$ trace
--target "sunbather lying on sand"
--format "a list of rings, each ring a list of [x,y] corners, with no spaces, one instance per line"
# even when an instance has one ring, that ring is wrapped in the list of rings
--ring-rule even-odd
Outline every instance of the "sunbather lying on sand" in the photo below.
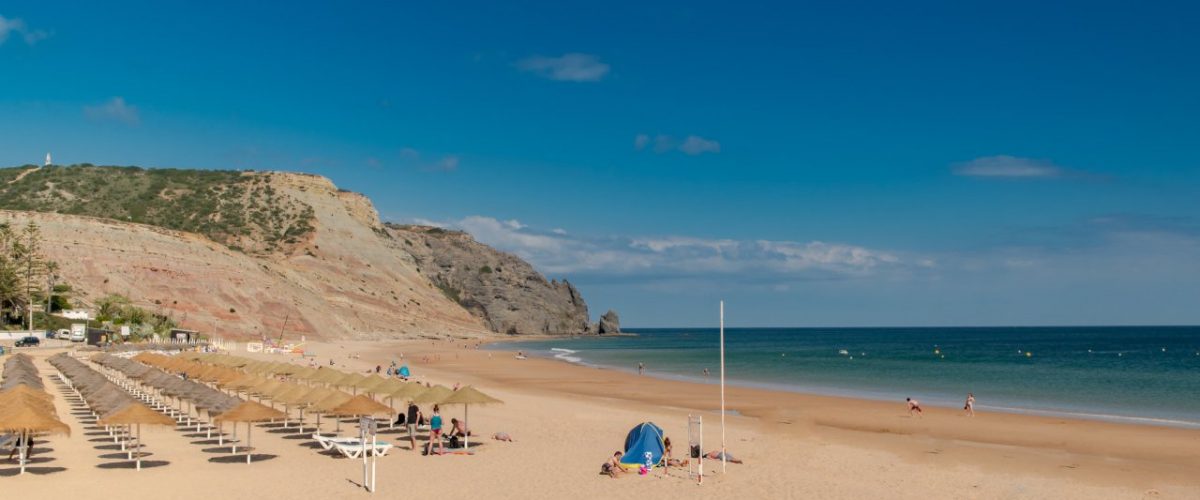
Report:
[[[491,437],[495,440],[499,441],[512,442],[516,442],[508,433],[504,432],[497,432]]]
[[[738,464],[742,464],[743,461],[735,458],[729,453],[724,453],[718,450],[715,450],[705,455],[705,458],[716,460],[721,460],[723,454],[726,462]]]

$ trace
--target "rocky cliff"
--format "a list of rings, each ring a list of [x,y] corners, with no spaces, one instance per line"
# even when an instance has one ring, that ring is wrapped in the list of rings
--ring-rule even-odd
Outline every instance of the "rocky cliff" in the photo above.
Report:
[[[566,281],[548,281],[530,265],[514,255],[502,252],[477,242],[467,233],[426,226],[389,225],[387,229],[414,257],[418,270],[450,298],[483,320],[491,330],[508,334],[576,334],[590,331],[587,305],[574,286]]]
[[[223,172],[75,166],[71,167],[0,169],[0,222],[22,225],[32,220],[42,227],[50,258],[62,265],[62,274],[86,303],[115,292],[131,298],[137,305],[172,316],[184,326],[231,337],[261,337],[356,338],[476,336],[494,333],[586,333],[587,305],[569,282],[549,282],[519,258],[493,250],[461,233],[438,234],[431,228],[384,227],[369,198],[339,189],[328,179],[314,175],[276,172]]]

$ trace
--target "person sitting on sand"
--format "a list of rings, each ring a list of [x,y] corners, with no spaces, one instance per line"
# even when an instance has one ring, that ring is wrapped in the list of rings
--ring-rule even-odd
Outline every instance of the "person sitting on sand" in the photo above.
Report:
[[[717,450],[714,450],[705,455],[704,457],[713,460],[722,460],[723,456],[725,461],[729,463],[740,464],[744,461],[735,458],[730,454],[726,452],[722,452]]]
[[[664,437],[664,462],[667,467],[675,466],[680,467],[686,466],[690,463],[688,459],[681,460],[672,458],[672,450],[673,450],[671,441],[669,437]]]
[[[918,401],[911,398],[906,398],[908,409],[909,417],[913,416],[914,412],[919,415],[923,414],[923,411],[920,406]]]
[[[602,464],[601,471],[601,475],[607,475],[614,479],[626,472],[620,465],[620,460],[623,455],[622,451],[617,451],[609,460]]]
[[[456,418],[452,418],[451,421],[452,425],[448,435],[450,437],[466,437],[471,435],[469,430],[465,426],[464,422],[460,421]]]
[[[498,432],[494,433],[492,437],[494,440],[508,442],[516,442],[508,433],[504,432]]]

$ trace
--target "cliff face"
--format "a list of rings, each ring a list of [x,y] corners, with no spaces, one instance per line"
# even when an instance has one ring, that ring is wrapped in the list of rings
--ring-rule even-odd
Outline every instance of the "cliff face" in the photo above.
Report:
[[[420,272],[442,290],[446,295],[483,320],[492,331],[508,334],[577,334],[590,332],[588,308],[577,289],[567,281],[548,281],[530,265],[514,255],[502,252],[477,242],[467,233],[426,226],[402,226],[388,224],[387,229],[397,241],[401,241],[413,256]]]
[[[339,189],[328,179],[314,175],[273,172],[204,172],[57,166],[50,170],[0,169],[0,221],[20,226],[32,220],[42,228],[49,257],[61,264],[63,277],[86,303],[112,293],[128,296],[137,305],[172,316],[185,327],[230,337],[270,337],[351,338],[477,336],[493,333],[582,333],[588,330],[587,305],[569,282],[549,282],[522,260],[478,243],[463,233],[440,233],[432,228],[384,227],[369,198]]]

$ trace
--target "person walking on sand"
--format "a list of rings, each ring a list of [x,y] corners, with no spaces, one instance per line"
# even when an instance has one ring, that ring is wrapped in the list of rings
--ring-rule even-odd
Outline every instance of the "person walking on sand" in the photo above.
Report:
[[[644,363],[643,362],[639,362],[638,367],[638,371],[639,375],[644,375],[645,367]]]
[[[417,427],[422,417],[419,407],[414,403],[410,402],[407,411],[405,425],[410,442],[410,448],[412,451],[416,451],[417,437]]]
[[[433,453],[433,443],[436,438],[438,447],[438,454],[444,454],[444,444],[441,438],[442,430],[442,418],[440,414],[440,410],[438,405],[434,405],[433,409],[433,413],[430,419],[430,431],[426,454],[429,455]]]
[[[923,413],[918,401],[911,398],[906,398],[908,409],[909,417],[913,416],[914,412],[919,415],[922,415]]]
[[[974,405],[975,407],[975,398],[972,393],[969,392],[967,396],[964,409],[968,417],[975,417]]]

